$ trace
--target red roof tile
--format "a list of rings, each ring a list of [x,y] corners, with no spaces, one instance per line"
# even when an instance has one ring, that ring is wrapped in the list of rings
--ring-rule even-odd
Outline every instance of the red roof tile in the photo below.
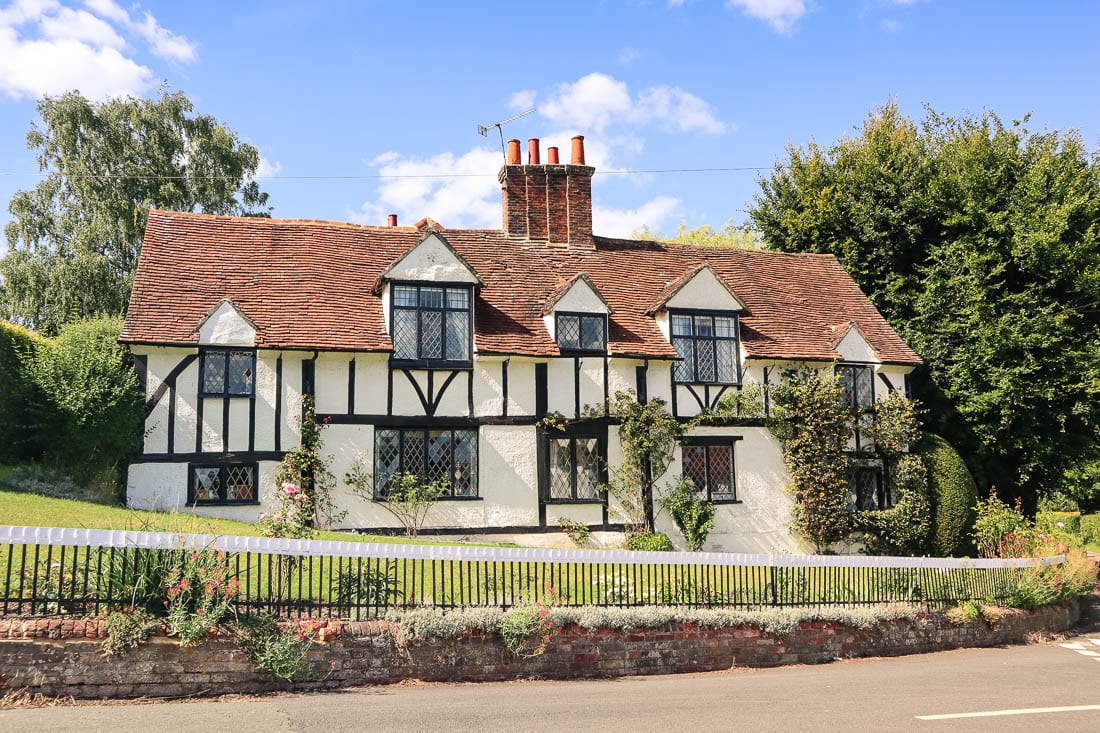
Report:
[[[613,354],[658,357],[676,355],[647,311],[672,284],[707,263],[749,311],[741,319],[744,346],[751,357],[817,360],[837,360],[835,324],[852,320],[883,361],[919,364],[917,355],[900,339],[832,256],[693,246],[594,237],[595,250],[557,249],[492,230],[439,229],[443,237],[485,282],[475,301],[475,346],[479,352],[551,357],[559,353],[541,318],[546,301],[566,282],[585,272],[614,311],[610,318],[609,348]],[[257,347],[386,351],[393,347],[385,332],[381,299],[371,288],[380,274],[424,236],[415,227],[375,227],[331,222],[214,216],[152,210],[121,340],[136,343],[197,344],[199,322],[224,299],[230,299],[257,327]]]

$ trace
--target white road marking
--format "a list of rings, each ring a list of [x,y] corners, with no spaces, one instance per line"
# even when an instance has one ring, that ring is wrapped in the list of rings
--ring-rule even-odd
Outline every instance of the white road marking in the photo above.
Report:
[[[1093,644],[1097,646],[1100,646],[1100,639],[1098,639],[1090,638],[1089,641]]]
[[[992,711],[915,716],[918,720],[939,720],[969,718],[991,717],[1019,715],[1086,711],[1095,710],[1100,711],[1100,705],[1080,705],[1078,706],[1070,706],[1020,709],[1012,709]]]
[[[1061,647],[1073,650],[1079,654],[1100,660],[1100,652],[1087,648],[1085,642],[1060,643]],[[1100,646],[1100,639],[1090,638],[1086,640],[1096,646]]]
[[[1079,642],[1075,642],[1071,643],[1063,643],[1059,646],[1070,649],[1080,650],[1085,648],[1083,644]]]

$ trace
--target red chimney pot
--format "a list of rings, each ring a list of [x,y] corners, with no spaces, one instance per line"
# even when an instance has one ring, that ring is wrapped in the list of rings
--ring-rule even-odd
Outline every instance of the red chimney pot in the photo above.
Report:
[[[392,227],[398,226],[398,214],[389,214],[387,218],[387,226]]]
[[[552,146],[547,148],[548,160],[548,164],[555,165],[559,164],[559,150],[557,146]]]
[[[540,157],[539,138],[530,138],[528,141],[528,165],[540,165]]]
[[[585,166],[585,156],[584,151],[583,136],[579,135],[572,138],[571,164]]]
[[[512,139],[508,141],[507,148],[506,165],[521,165],[520,141],[517,139]]]

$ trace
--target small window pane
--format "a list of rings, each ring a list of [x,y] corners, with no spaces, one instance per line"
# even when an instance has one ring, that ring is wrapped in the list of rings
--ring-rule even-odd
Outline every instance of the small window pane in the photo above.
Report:
[[[671,330],[673,335],[688,336],[692,335],[691,316],[672,315],[671,318]]]
[[[570,449],[570,439],[560,439],[556,438],[550,440],[550,498],[555,499],[572,499],[572,489],[571,480],[573,461],[573,455]]]
[[[412,310],[394,310],[393,314],[394,326],[393,332],[394,350],[394,357],[400,359],[417,359],[417,312]]]
[[[715,317],[715,332],[718,337],[728,338],[732,338],[736,337],[736,319],[728,317]]]
[[[253,394],[254,374],[254,353],[246,351],[232,351],[229,356],[228,385],[228,393],[232,395],[249,395]]]
[[[404,431],[404,439],[402,463],[402,471],[409,473],[413,473],[423,477],[426,473],[426,459],[425,432],[417,430],[412,431]]]
[[[208,351],[204,353],[203,366],[203,392],[207,394],[223,394],[225,390],[225,377],[226,355],[225,351]]]
[[[421,328],[420,339],[420,358],[427,359],[438,359],[442,357],[442,311],[422,310],[420,314],[420,324]]]
[[[594,438],[587,439],[576,439],[576,456],[575,460],[576,472],[576,499],[596,499],[598,482],[598,440]]]
[[[706,492],[706,448],[702,446],[683,446],[682,450],[683,460],[682,477],[692,481],[700,492]]]
[[[253,466],[229,466],[226,471],[227,477],[227,499],[231,501],[253,501],[256,497],[255,489],[256,485]]]
[[[871,511],[881,509],[878,495],[879,475],[875,469],[859,468],[854,471],[853,480],[854,498],[857,509]]]
[[[556,323],[556,330],[557,341],[559,348],[568,349],[576,349],[580,347],[580,319],[576,316],[558,315]]]
[[[477,496],[477,430],[455,430],[454,435],[454,472],[452,484],[452,491],[455,496]]]
[[[700,337],[710,337],[714,336],[713,318],[709,316],[695,316],[694,319],[695,336]]]
[[[446,312],[446,323],[447,327],[446,340],[446,359],[456,361],[464,361],[469,359],[469,311],[463,311],[455,312]]]
[[[718,381],[715,366],[715,341],[708,339],[697,339],[695,342],[695,347],[697,351],[696,360],[697,367],[696,380],[700,382],[712,383]]]
[[[736,341],[728,340],[719,340],[715,342],[716,350],[717,374],[717,381],[723,383],[735,383],[737,379]]]
[[[694,342],[689,338],[672,338],[672,344],[680,358],[680,360],[674,363],[674,375],[677,382],[689,383],[695,381],[694,364]]]
[[[396,306],[413,307],[417,306],[417,288],[408,286],[394,286],[394,302]]]
[[[605,321],[603,317],[581,317],[581,348],[588,350],[601,351],[605,349],[604,326]]]
[[[468,309],[469,305],[469,291],[466,289],[448,288],[446,291],[447,307],[451,309]]]
[[[734,485],[732,447],[727,445],[713,445],[707,447],[710,473],[710,497],[715,500],[730,500],[734,498]]]
[[[452,445],[452,434],[450,430],[442,431],[429,431],[427,445],[427,478],[428,482],[446,481],[450,490],[450,484]]]
[[[220,469],[216,467],[195,467],[194,472],[194,502],[211,502],[220,500]]]
[[[400,470],[400,432],[396,430],[377,430],[376,434],[375,461],[376,468],[375,489],[375,496],[384,497],[389,477]]]
[[[421,307],[436,308],[443,308],[443,288],[420,287],[420,303]]]

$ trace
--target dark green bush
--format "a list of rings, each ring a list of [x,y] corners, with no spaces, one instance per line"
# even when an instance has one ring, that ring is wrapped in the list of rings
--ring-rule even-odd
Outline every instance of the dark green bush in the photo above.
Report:
[[[144,398],[139,389],[129,350],[117,341],[123,320],[115,318],[99,318],[65,325],[56,339],[39,349],[30,368],[30,375],[41,396],[35,414],[39,421],[28,427],[50,437],[46,459],[68,471],[82,484],[101,477],[105,470],[116,470],[140,445]]]
[[[974,510],[978,497],[976,484],[962,459],[955,449],[940,436],[928,433],[922,441],[920,452],[928,470],[929,490],[933,518],[930,548],[933,554],[939,556],[954,556],[968,554],[971,550],[969,533],[974,521]]]
[[[1086,544],[1096,545],[1100,545],[1100,514],[1089,514],[1081,517],[1079,527],[1079,535],[1082,542]]]
[[[625,545],[625,549],[633,551],[673,551],[674,547],[670,539],[663,533],[653,532],[655,533],[639,533],[630,535],[627,539]]]
[[[913,556],[925,554],[931,527],[931,517],[927,471],[923,462],[916,455],[906,454],[899,459],[893,471],[893,479],[898,501],[892,509],[858,512],[854,520],[858,532],[862,530],[865,551],[872,555]]]
[[[1077,512],[1052,512],[1039,512],[1036,518],[1036,525],[1038,530],[1047,534],[1059,530],[1078,537],[1081,531],[1081,514]],[[1064,525],[1061,529],[1057,525],[1060,521]]]
[[[36,352],[49,342],[33,332],[22,327],[0,320],[0,414],[3,418],[0,422],[0,464],[21,462],[39,457],[43,447],[36,434],[26,429],[31,415],[32,404],[38,401],[35,397],[35,386],[29,375],[28,367]]]

